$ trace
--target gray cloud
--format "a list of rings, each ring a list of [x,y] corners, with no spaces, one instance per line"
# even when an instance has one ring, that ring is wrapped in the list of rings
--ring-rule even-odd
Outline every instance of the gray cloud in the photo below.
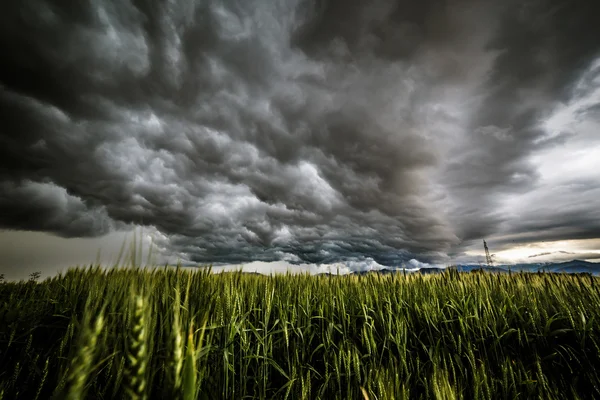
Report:
[[[157,2],[134,0],[111,4],[100,2],[23,2],[3,5],[0,20],[0,161],[0,227],[44,231],[64,236],[96,236],[137,223],[152,226],[163,234],[163,251],[197,262],[227,263],[281,260],[313,263],[370,260],[383,265],[396,265],[416,257],[425,262],[445,262],[482,237],[514,235],[569,238],[598,237],[598,227],[588,221],[594,211],[584,204],[572,206],[574,193],[567,191],[560,196],[569,208],[558,215],[550,210],[535,212],[531,219],[519,219],[501,207],[502,198],[526,194],[537,186],[541,176],[530,155],[558,144],[539,123],[561,103],[583,95],[575,85],[600,49],[594,38],[600,36],[592,2],[529,1],[524,3],[463,0],[456,2],[363,1],[255,1]],[[596,118],[591,101],[585,118]],[[588,193],[597,181],[581,189]]]

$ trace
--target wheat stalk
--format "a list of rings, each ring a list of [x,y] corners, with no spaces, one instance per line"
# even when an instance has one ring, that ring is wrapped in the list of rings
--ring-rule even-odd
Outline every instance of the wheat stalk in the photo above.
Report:
[[[134,307],[131,333],[128,338],[127,366],[126,369],[127,382],[126,391],[131,399],[140,400],[146,399],[146,386],[147,346],[147,335],[145,314],[144,307],[144,299],[140,296],[136,296],[134,303]]]
[[[171,331],[173,342],[173,371],[172,369],[173,377],[173,385],[176,392],[181,388],[181,375],[184,361],[183,352],[184,347],[180,317],[181,302],[179,289],[175,289],[175,293],[173,323]]]
[[[77,400],[85,398],[85,386],[88,378],[92,371],[92,365],[94,358],[98,337],[100,336],[104,323],[103,311],[101,311],[98,316],[92,329],[87,326],[83,327],[79,342],[79,348],[71,363],[69,373],[66,384],[67,391],[66,400]]]

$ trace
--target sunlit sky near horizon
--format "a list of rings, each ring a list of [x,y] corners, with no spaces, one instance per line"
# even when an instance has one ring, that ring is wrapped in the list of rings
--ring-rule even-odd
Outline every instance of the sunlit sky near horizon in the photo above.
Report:
[[[27,279],[32,272],[43,271],[42,278],[51,277],[72,267],[87,267],[100,261],[101,265],[108,267],[115,265],[124,243],[124,251],[120,265],[126,265],[133,237],[133,232],[122,232],[110,234],[101,238],[85,239],[67,239],[44,233],[22,232],[3,232],[4,237],[0,244],[0,254],[7,255],[0,264],[6,280],[14,280]],[[575,259],[598,263],[600,240],[595,239],[532,243],[514,247],[492,254],[495,264],[563,262]],[[327,272],[344,274],[353,271],[386,268],[370,258],[361,260],[318,264],[312,263],[291,263],[285,260],[265,262],[260,260],[233,264],[221,263],[213,266],[213,272],[242,270],[246,272],[275,273],[320,273]],[[394,266],[410,269],[426,267],[445,267],[455,264],[478,264],[485,265],[485,255],[482,249],[467,252],[458,259],[448,263],[425,263],[412,258]],[[137,248],[143,251],[141,264],[160,267],[166,263],[176,265],[182,259],[157,257],[156,247],[152,248],[154,256],[149,263],[148,256],[152,241],[152,234],[144,234],[140,245],[140,227],[136,231]]]
[[[600,261],[600,41],[600,3],[592,1],[526,0],[392,1],[227,0],[148,2],[143,0],[66,2],[25,0],[0,5],[0,266],[0,272],[14,280],[39,269],[46,277],[70,265],[93,263],[99,248],[106,263],[115,257],[128,234],[143,228],[146,249],[153,239],[158,263],[184,262],[276,270],[316,271],[333,266],[354,270],[382,266],[440,266],[484,261],[482,239],[486,239],[497,263],[545,262],[574,260]]]

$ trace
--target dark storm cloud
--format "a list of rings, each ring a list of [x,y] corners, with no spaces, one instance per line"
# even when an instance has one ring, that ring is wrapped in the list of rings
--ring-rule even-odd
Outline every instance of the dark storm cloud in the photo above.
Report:
[[[597,207],[600,194],[600,182],[583,180],[578,182],[573,180],[569,185],[555,187],[545,198],[532,199],[527,207],[523,207],[511,218],[511,222],[498,231],[503,235],[495,241],[497,246],[506,246],[537,241],[545,241],[549,242],[570,239],[595,239],[600,237],[600,208]],[[569,204],[569,209],[562,209],[556,205]]]
[[[458,217],[455,221],[463,240],[478,239],[495,233],[506,217],[496,212],[500,194],[526,192],[532,189],[538,177],[527,156],[545,145],[558,144],[547,139],[539,125],[559,100],[567,101],[571,94],[571,85],[594,57],[599,55],[600,47],[594,38],[600,36],[600,27],[593,16],[599,9],[595,2],[540,1],[517,2],[499,12],[499,28],[487,47],[499,53],[487,79],[485,95],[474,110],[474,116],[468,125],[467,133],[461,144],[469,149],[465,152],[459,151],[449,164],[447,174],[450,192],[459,198]],[[589,210],[579,210],[580,217],[585,218]],[[556,213],[552,212],[546,218],[554,218]],[[573,223],[573,231],[579,231],[578,226]]]
[[[0,191],[4,194],[0,199],[0,209],[11,211],[3,214],[3,225],[22,230],[42,230],[55,232],[64,237],[98,236],[108,233],[119,226],[108,217],[104,209],[90,209],[78,198],[69,195],[64,189],[48,183],[40,183],[28,181],[24,181],[17,184],[3,181],[0,185]]]
[[[557,2],[550,0],[525,2],[435,1],[256,1],[157,2],[137,0],[114,3],[91,1],[25,1],[3,5],[0,20],[0,171],[2,228],[49,231],[64,236],[95,236],[128,224],[151,224],[164,234],[163,251],[199,262],[235,262],[280,260],[317,263],[370,259],[391,266],[418,256],[423,261],[443,260],[472,239],[496,233],[509,216],[493,211],[498,194],[521,193],[536,183],[537,175],[527,156],[546,142],[538,120],[552,109],[557,98],[567,98],[572,84],[600,48],[592,39],[600,36],[591,2]],[[516,225],[505,232],[545,227],[542,215],[532,226]],[[594,230],[571,223],[572,237]],[[584,220],[589,209],[572,211]]]

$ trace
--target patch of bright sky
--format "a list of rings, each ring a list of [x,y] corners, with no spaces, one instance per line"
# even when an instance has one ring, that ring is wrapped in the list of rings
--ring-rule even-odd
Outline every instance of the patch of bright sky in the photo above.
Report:
[[[286,261],[268,262],[257,261],[244,264],[233,264],[218,266],[213,266],[212,270],[217,273],[224,272],[232,272],[240,270],[244,272],[255,272],[268,275],[272,274],[291,273],[308,273],[312,275],[321,273],[342,274],[347,274],[351,272],[350,268],[342,264],[326,264],[322,265],[312,264],[292,264]]]
[[[596,144],[600,144],[600,137],[595,129],[600,122],[598,112],[594,117],[594,110],[598,111],[597,109],[600,104],[600,56],[588,68],[574,85],[572,91],[572,98],[566,103],[560,104],[542,125],[548,137],[555,137],[566,132],[574,135],[574,140],[569,140],[569,143],[579,143],[583,141],[594,140]]]
[[[575,259],[585,259],[595,254],[600,258],[600,239],[586,239],[584,240],[563,240],[548,242],[531,243],[526,245],[517,246],[507,250],[496,252],[494,262],[521,263],[541,262],[556,261],[563,261]],[[589,261],[598,262],[598,259],[589,259]]]
[[[541,124],[546,133],[543,141],[565,135],[566,140],[533,155],[531,159],[541,175],[543,182],[551,184],[567,181],[573,179],[583,179],[588,177],[598,179],[598,170],[600,163],[600,57],[589,66],[572,89],[573,97],[568,103],[558,105],[550,117]]]
[[[556,107],[553,112],[541,125],[547,134],[540,141],[540,150],[532,154],[529,160],[536,170],[540,179],[527,193],[508,196],[502,202],[501,212],[513,220],[533,218],[555,210],[560,211],[581,207],[581,203],[597,198],[597,192],[600,185],[600,114],[600,57],[590,65],[573,87],[571,100]],[[538,262],[538,256],[534,259],[529,257],[541,253],[551,253],[543,257],[545,262],[564,258],[565,252],[574,252],[570,259],[577,258],[577,254],[600,254],[600,238],[587,241],[575,240],[533,243],[515,247],[498,252],[496,257],[507,262]],[[481,257],[483,253],[478,250],[466,254]],[[547,199],[554,199],[549,205]],[[557,254],[564,256],[559,257],[553,256]]]
[[[293,264],[286,261],[266,262],[257,261],[244,264],[234,264],[217,266],[213,266],[212,271],[217,273],[224,272],[232,272],[240,270],[244,272],[255,272],[268,275],[272,274],[289,273],[307,273],[313,275],[325,273],[345,275],[354,271],[375,271],[387,268],[368,257],[368,259],[328,264]],[[413,259],[404,264],[407,271],[415,271],[420,268],[435,267],[443,267],[439,265],[432,265]]]

